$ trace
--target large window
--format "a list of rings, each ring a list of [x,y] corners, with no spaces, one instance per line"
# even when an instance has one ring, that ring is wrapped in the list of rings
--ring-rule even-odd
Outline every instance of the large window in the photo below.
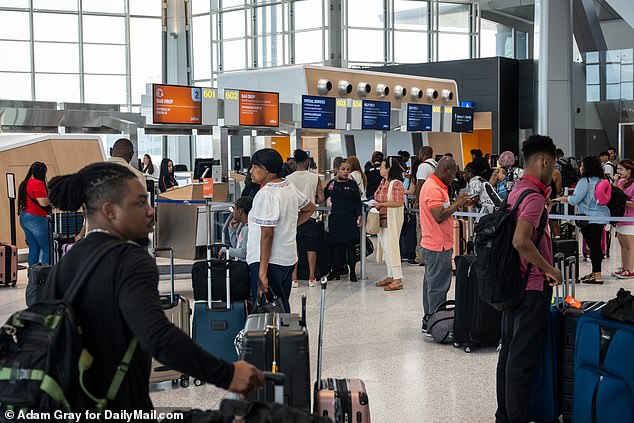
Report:
[[[589,52],[585,54],[586,86],[586,100],[589,102],[594,102],[606,100],[626,100],[630,101],[634,100],[634,49],[623,49],[621,50],[611,50],[603,52]]]
[[[513,29],[504,25],[491,21],[481,19],[480,38],[480,57],[493,57],[498,56],[510,58],[515,58],[514,46]]]
[[[192,19],[194,78],[194,84],[204,86],[215,85],[218,73],[269,67],[276,67],[297,64],[323,64],[328,53],[326,40],[328,32],[327,21],[328,0],[224,0],[220,2],[213,0],[192,0]]]
[[[141,104],[141,95],[145,93],[145,83],[162,81],[161,0],[31,0],[0,0],[0,50],[4,59],[0,62],[0,98],[65,102],[111,103],[123,105],[128,109]]]

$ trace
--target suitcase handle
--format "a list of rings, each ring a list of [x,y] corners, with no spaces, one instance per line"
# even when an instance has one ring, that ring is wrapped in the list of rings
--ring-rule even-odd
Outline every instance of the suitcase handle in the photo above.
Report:
[[[321,291],[320,314],[318,345],[317,373],[316,386],[319,386],[321,380],[322,360],[323,338],[324,321],[325,307],[325,300],[327,284],[327,277],[322,277],[320,281]]]
[[[263,372],[266,381],[272,383],[274,387],[275,402],[279,404],[284,404],[284,387],[286,379],[285,374],[281,373]]]
[[[173,305],[175,298],[175,278],[174,273],[175,275],[174,266],[174,252],[172,247],[158,247],[154,249],[154,258],[156,263],[156,253],[159,252],[165,252],[165,251],[169,252],[170,262],[170,300]]]

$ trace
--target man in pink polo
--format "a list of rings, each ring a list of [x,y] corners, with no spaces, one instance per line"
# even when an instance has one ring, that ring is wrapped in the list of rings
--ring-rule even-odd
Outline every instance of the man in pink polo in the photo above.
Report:
[[[503,311],[502,322],[501,345],[497,368],[497,400],[496,423],[522,423],[530,421],[528,400],[535,367],[539,359],[543,346],[544,336],[547,330],[552,293],[552,287],[562,283],[562,273],[552,265],[553,261],[552,243],[549,226],[543,223],[543,236],[539,237],[541,219],[549,219],[546,207],[555,164],[556,147],[549,136],[532,135],[523,144],[522,150],[525,161],[525,172],[508,197],[508,205],[513,208],[524,191],[530,191],[519,204],[515,213],[516,227],[512,243],[509,247],[517,250],[520,257],[520,274],[527,278],[526,294],[517,306]],[[536,245],[538,237],[541,241]]]
[[[419,203],[421,230],[421,245],[423,254],[425,258],[425,272],[423,282],[423,315],[422,331],[427,332],[427,318],[442,302],[446,301],[447,293],[450,287],[452,274],[453,232],[453,220],[452,216],[469,198],[467,194],[462,194],[451,204],[449,198],[448,187],[453,180],[457,171],[456,161],[451,157],[445,156],[438,163],[434,171],[424,183],[420,192]]]

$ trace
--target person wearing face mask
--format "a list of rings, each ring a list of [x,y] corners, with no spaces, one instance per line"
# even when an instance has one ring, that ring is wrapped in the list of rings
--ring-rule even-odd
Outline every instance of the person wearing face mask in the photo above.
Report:
[[[350,282],[358,282],[355,270],[356,261],[355,244],[360,235],[359,230],[361,223],[361,212],[362,204],[357,182],[349,177],[351,170],[349,162],[341,162],[337,172],[337,177],[329,182],[324,191],[325,198],[331,200],[332,206],[329,218],[330,239],[333,244],[335,262],[328,277],[329,280],[340,280],[339,270],[343,265],[348,264],[350,271]]]

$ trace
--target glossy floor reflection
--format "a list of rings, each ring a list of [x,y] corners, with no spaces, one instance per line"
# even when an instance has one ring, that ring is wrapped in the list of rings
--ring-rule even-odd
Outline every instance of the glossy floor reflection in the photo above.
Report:
[[[438,345],[420,332],[421,310],[421,285],[424,268],[403,263],[405,289],[401,291],[387,292],[374,286],[374,282],[384,276],[384,265],[375,263],[371,256],[367,267],[369,280],[352,284],[346,278],[328,284],[327,297],[323,377],[354,377],[363,379],[367,386],[373,423],[408,422],[492,422],[495,409],[495,368],[497,357],[495,348],[475,349],[470,355],[449,345]],[[182,408],[216,408],[226,392],[209,385],[174,388],[168,382],[152,386],[152,398],[156,407]],[[609,272],[618,267],[619,243],[613,242],[612,258],[603,262],[605,286],[577,284],[577,298],[581,300],[613,298],[620,287],[634,288],[634,280],[625,281],[609,276]],[[307,294],[307,312],[311,346],[312,380],[315,380],[317,338],[319,309],[319,288],[309,288],[304,280],[299,289],[293,289],[291,301],[295,311],[300,311],[300,294]],[[13,311],[23,308],[26,271],[21,271],[18,288],[0,288],[0,319],[5,320]],[[190,279],[176,279],[176,290],[187,297],[192,295]],[[590,263],[581,261],[581,275],[590,272]],[[168,291],[169,286],[166,280],[161,280],[160,291]],[[453,287],[448,297],[453,298]]]

